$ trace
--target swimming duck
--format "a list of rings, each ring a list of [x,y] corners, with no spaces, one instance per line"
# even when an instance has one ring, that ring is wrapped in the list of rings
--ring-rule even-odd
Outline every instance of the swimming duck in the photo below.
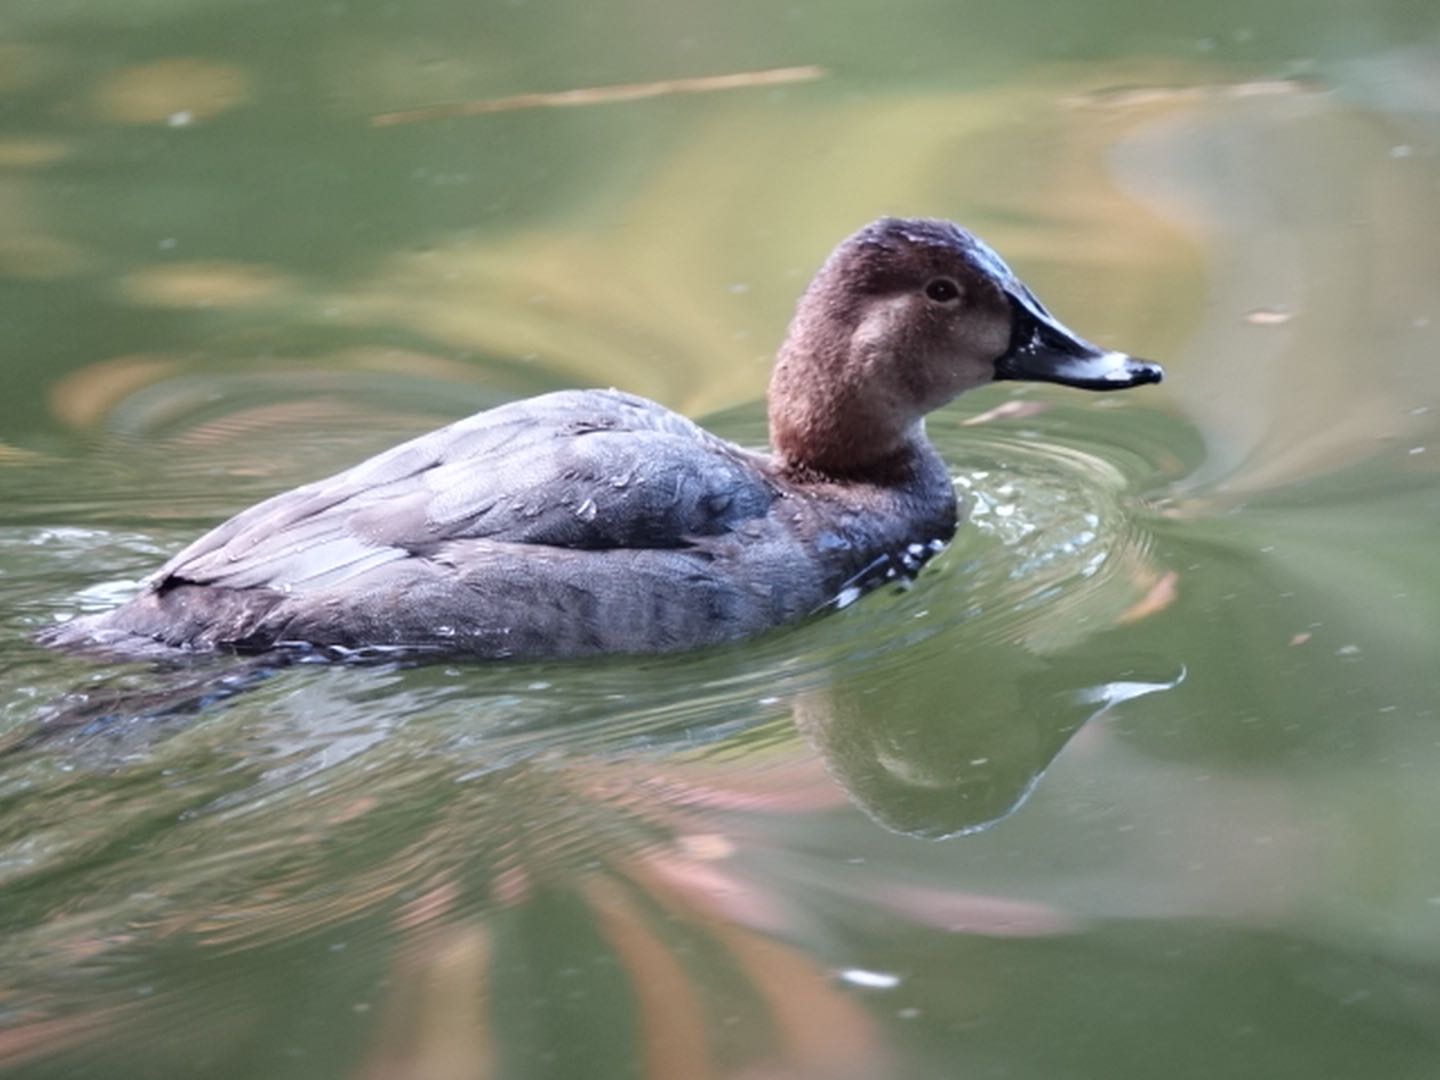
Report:
[[[266,499],[197,539],[144,581],[138,595],[112,612],[75,619],[41,635],[47,644],[253,652],[294,648],[331,656],[392,649],[524,658],[674,651],[736,639],[802,618],[898,573],[911,574],[957,530],[957,502],[948,470],[924,431],[924,416],[969,389],[998,380],[1040,380],[1093,390],[1115,390],[1162,380],[1160,366],[1091,345],[1057,321],[989,246],[947,220],[885,218],[841,242],[802,296],[773,372],[768,401],[772,453],[756,453],[721,439],[656,403],[618,390],[565,390],[496,407],[414,439],[336,475]]]

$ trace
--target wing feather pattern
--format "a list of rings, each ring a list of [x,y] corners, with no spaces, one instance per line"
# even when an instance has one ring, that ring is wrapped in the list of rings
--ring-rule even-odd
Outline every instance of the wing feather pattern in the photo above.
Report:
[[[643,399],[615,391],[564,391],[495,408],[401,445],[341,473],[266,500],[204,535],[161,568],[149,582],[158,592],[183,583],[290,591],[328,588],[388,562],[429,555],[458,540],[489,540],[575,549],[686,547],[697,538],[723,535],[745,520],[766,515],[777,493],[741,454],[688,420]]]

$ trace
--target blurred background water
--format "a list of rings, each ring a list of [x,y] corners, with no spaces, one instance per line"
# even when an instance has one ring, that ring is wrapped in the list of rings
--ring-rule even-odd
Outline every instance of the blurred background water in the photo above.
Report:
[[[429,0],[8,0],[0,14],[0,1068],[19,1076],[428,1077],[1433,1077],[1440,1074],[1440,726],[1437,709],[1440,332],[1440,7],[1406,0],[1214,3],[607,3]],[[654,397],[749,445],[763,446],[767,368],[798,291],[835,241],[884,212],[949,216],[977,230],[1082,334],[1166,363],[1164,386],[1113,397],[1010,384],[970,395],[931,422],[974,519],[914,585],[751,643],[679,657],[545,665],[301,666],[266,674],[222,658],[157,669],[45,654],[28,640],[38,626],[115,603],[168,552],[246,504],[481,407],[564,385],[613,385]]]

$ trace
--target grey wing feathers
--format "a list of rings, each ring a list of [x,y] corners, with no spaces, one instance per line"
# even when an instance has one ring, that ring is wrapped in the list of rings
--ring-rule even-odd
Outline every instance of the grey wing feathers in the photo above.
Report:
[[[274,497],[237,515],[183,550],[149,580],[154,588],[185,582],[244,588],[308,589],[329,586],[384,563],[419,555],[455,539],[490,539],[574,548],[682,546],[691,538],[724,532],[742,520],[765,514],[775,494],[748,461],[691,422],[643,399],[613,391],[565,391],[502,406],[403,444],[337,475]]]

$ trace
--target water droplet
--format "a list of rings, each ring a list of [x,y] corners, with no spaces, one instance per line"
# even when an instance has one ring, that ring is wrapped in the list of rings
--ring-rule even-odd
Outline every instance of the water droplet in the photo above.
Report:
[[[1293,316],[1287,311],[1277,308],[1256,308],[1246,314],[1245,321],[1251,325],[1264,326],[1273,326],[1282,325],[1289,322]]]
[[[902,981],[899,976],[891,973],[865,970],[865,969],[852,968],[842,970],[839,974],[842,980],[857,986],[878,989],[891,989],[897,987]]]

